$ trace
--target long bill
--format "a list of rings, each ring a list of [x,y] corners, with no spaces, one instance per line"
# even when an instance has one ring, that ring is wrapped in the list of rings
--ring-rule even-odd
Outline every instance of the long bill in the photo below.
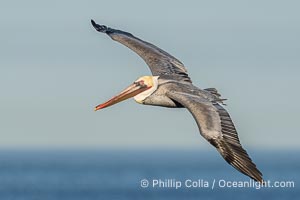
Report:
[[[97,105],[94,110],[96,111],[113,105],[120,102],[137,95],[138,94],[150,88],[145,85],[142,85],[138,83],[140,82],[135,82],[124,90],[119,94],[118,95],[113,97],[109,100],[104,103]]]

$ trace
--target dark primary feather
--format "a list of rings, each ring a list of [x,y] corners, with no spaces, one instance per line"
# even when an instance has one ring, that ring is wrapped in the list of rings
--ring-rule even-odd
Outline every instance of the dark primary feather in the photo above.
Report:
[[[142,40],[134,36],[130,33],[119,30],[113,29],[106,26],[97,24],[92,20],[91,21],[92,25],[96,30],[100,32],[105,33],[110,36],[113,40],[117,41],[126,46],[132,50],[140,56],[146,63],[149,67],[151,71],[154,76],[160,76],[161,78],[170,79],[180,80],[184,81],[191,82],[191,80],[188,75],[186,69],[182,63],[177,59],[168,53],[152,44]]]
[[[227,111],[221,106],[217,103],[214,103],[200,97],[190,94],[178,92],[171,91],[167,93],[170,98],[178,102],[188,109],[192,114],[196,121],[200,131],[200,134],[214,146],[216,147],[218,151],[227,162],[239,171],[255,180],[259,182],[263,182],[262,173],[258,170],[256,166],[241,145],[238,136],[237,132],[231,119]]]

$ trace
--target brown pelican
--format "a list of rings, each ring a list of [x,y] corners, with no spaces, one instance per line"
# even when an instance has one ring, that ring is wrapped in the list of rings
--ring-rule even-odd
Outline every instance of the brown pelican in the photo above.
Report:
[[[234,125],[228,113],[223,106],[224,100],[215,88],[201,89],[193,85],[185,67],[180,61],[163,50],[152,44],[138,38],[127,32],[111,28],[104,25],[100,25],[91,20],[93,27],[99,32],[105,33],[113,39],[128,47],[140,56],[146,63],[149,67],[153,76],[144,76],[138,79],[131,85],[119,94],[106,102],[95,107],[95,111],[115,104],[134,96],[135,101],[141,104],[174,108],[184,107],[188,109],[196,120],[201,135],[216,148],[223,158],[232,166],[242,173],[259,182],[263,182],[262,174],[257,168],[241,145]]]

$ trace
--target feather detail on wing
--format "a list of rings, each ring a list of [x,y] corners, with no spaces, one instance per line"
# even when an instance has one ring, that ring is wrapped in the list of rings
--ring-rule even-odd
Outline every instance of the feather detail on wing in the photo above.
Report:
[[[152,44],[142,40],[134,36],[130,33],[110,28],[103,25],[96,24],[92,19],[91,22],[93,26],[98,32],[105,33],[110,36],[113,40],[117,41],[126,46],[132,50],[140,56],[146,63],[149,67],[153,75],[162,77],[166,79],[170,79],[181,80],[191,82],[191,80],[188,75],[186,69],[182,63],[177,59],[168,53],[163,50]]]
[[[241,145],[238,136],[237,132],[231,119],[228,113],[222,106],[217,103],[214,103],[200,97],[191,94],[179,92],[173,92],[171,91],[167,93],[168,97],[181,104],[189,110],[195,119],[199,128],[201,135],[213,145],[227,162],[239,171],[255,180],[259,182],[263,182],[262,174],[257,168],[245,150]]]

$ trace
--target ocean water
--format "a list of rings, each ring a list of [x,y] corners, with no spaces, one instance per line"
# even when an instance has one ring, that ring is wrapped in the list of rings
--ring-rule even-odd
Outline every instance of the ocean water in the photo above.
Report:
[[[266,187],[258,189],[253,182],[223,161],[216,151],[191,151],[169,150],[143,151],[116,150],[78,151],[80,150],[58,151],[43,150],[39,151],[7,151],[1,150],[0,155],[0,200],[74,200],[115,199],[162,199],[166,200],[189,199],[275,199],[299,199],[300,195],[299,185],[300,181],[300,163],[299,152],[291,151],[282,152],[278,151],[248,151],[263,173],[265,180],[269,180],[273,185],[275,181],[280,181],[281,187]],[[147,181],[148,185],[144,182],[142,188],[141,181]],[[233,186],[235,182],[239,187]]]

